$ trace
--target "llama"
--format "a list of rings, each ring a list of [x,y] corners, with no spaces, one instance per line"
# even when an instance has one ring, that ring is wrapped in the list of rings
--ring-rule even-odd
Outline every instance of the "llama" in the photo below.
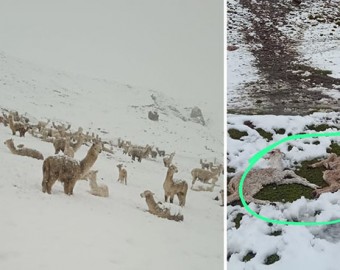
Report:
[[[58,180],[64,184],[64,193],[68,195],[73,195],[73,190],[77,180],[81,179],[90,169],[93,165],[97,159],[99,154],[102,150],[102,143],[99,141],[93,143],[84,159],[80,161],[74,159],[66,156],[51,156],[45,159],[43,163],[43,172],[42,191],[51,194],[51,190],[54,183]]]
[[[23,148],[17,149],[16,148],[14,144],[13,139],[9,139],[4,142],[4,144],[7,146],[11,152],[12,153],[18,155],[30,157],[37,159],[42,160],[44,159],[43,155],[38,151],[34,149],[27,148]]]
[[[274,183],[278,185],[287,184],[292,184],[294,183],[303,185],[314,189],[318,188],[318,186],[307,181],[306,179],[296,175],[294,171],[290,170],[283,170],[283,163],[282,158],[283,154],[280,150],[276,150],[269,152],[268,159],[272,167],[261,169],[252,169],[247,175],[243,188],[244,197],[247,203],[253,202],[260,204],[266,204],[271,202],[266,200],[260,200],[252,197],[257,193],[266,185]],[[231,194],[227,196],[227,204],[240,199],[239,193],[238,191],[243,172],[239,172],[231,179],[227,186],[228,190]]]
[[[93,195],[103,197],[109,197],[109,190],[107,185],[103,184],[98,185],[97,182],[97,176],[98,170],[90,170],[84,177],[84,179],[89,180],[89,184],[91,189],[90,192]]]
[[[19,132],[20,136],[20,137],[24,137],[24,136],[28,129],[24,123],[18,121],[14,121],[13,115],[11,114],[10,113],[8,117],[9,125],[10,129],[12,130],[12,134],[15,135],[17,131]]]
[[[164,218],[171,220],[178,221],[183,221],[184,219],[183,215],[181,214],[180,209],[176,209],[178,213],[171,213],[173,209],[173,205],[172,204],[171,208],[166,206],[160,202],[156,203],[153,196],[155,194],[148,190],[147,190],[140,194],[141,197],[146,199],[146,202],[150,213],[159,217]]]
[[[122,164],[118,164],[117,167],[119,170],[119,176],[117,181],[120,181],[121,183],[125,183],[126,186],[127,184],[127,173],[126,169],[122,168],[123,165]]]
[[[65,137],[66,135],[66,131],[70,129],[71,125],[69,123],[67,127],[65,127],[65,124],[60,125],[56,126],[54,122],[52,122],[52,126],[58,131],[61,137]]]
[[[173,203],[173,199],[176,194],[178,198],[180,207],[181,206],[185,206],[187,190],[188,190],[188,186],[187,182],[183,181],[178,181],[174,182],[173,177],[174,173],[177,173],[178,171],[177,167],[174,165],[170,165],[168,168],[165,180],[163,184],[163,186],[165,193],[165,202],[167,202],[169,196],[170,198],[170,203]]]
[[[172,162],[174,155],[175,157],[175,152],[174,152],[169,155],[171,156],[165,157],[163,158],[163,162],[165,167],[169,167]]]

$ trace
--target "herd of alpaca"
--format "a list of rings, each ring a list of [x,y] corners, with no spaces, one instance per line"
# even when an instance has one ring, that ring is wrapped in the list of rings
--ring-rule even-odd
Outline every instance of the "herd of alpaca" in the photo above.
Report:
[[[40,121],[34,125],[30,124],[28,118],[23,118],[16,112],[11,112],[7,115],[3,114],[0,119],[0,123],[2,123],[10,128],[14,137],[18,131],[21,138],[24,137],[26,132],[35,137],[52,144],[54,148],[54,154],[45,158],[38,150],[27,148],[22,145],[15,146],[13,139],[8,139],[4,143],[13,154],[34,158],[39,160],[43,160],[42,167],[42,180],[41,185],[43,193],[52,194],[52,187],[58,181],[62,183],[64,189],[64,193],[68,195],[73,195],[74,189],[78,180],[89,180],[90,192],[93,195],[103,197],[109,197],[109,189],[107,185],[97,183],[97,178],[98,170],[91,169],[98,158],[100,153],[104,150],[112,154],[112,143],[110,142],[111,149],[106,148],[104,144],[109,142],[102,142],[98,135],[84,133],[81,127],[75,132],[71,132],[71,125],[62,124],[58,125],[53,122],[51,127],[49,127],[50,120],[46,121]],[[133,161],[136,157],[139,162],[143,159],[162,157],[164,165],[167,169],[165,179],[163,184],[165,205],[155,201],[153,193],[148,190],[144,191],[141,195],[146,201],[150,213],[159,217],[182,222],[184,218],[180,211],[174,211],[174,197],[177,195],[180,209],[186,205],[186,197],[188,190],[188,183],[183,180],[175,180],[173,175],[179,171],[173,163],[175,152],[168,155],[157,147],[153,151],[153,146],[148,145],[144,146],[133,145],[130,141],[123,141],[118,138],[118,147],[123,149],[123,153],[130,155]],[[195,178],[203,182],[212,181],[212,188],[208,191],[212,191],[217,179],[217,174],[220,173],[220,166],[217,172],[210,166],[212,177],[201,177],[201,174]],[[88,150],[86,156],[81,160],[74,159],[75,152],[84,144],[92,143]],[[118,182],[127,185],[127,170],[123,168],[123,164],[118,164]],[[169,198],[171,207],[167,203]],[[192,189],[202,191],[203,189]]]

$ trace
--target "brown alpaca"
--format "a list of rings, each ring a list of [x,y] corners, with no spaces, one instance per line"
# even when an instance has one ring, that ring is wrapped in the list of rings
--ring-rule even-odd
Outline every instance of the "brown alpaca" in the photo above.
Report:
[[[33,149],[25,148],[16,149],[16,148],[14,144],[13,139],[8,139],[10,140],[6,140],[4,143],[9,149],[12,153],[17,155],[26,156],[42,160],[44,159],[43,155],[38,151]]]
[[[169,167],[171,165],[173,158],[175,154],[175,152],[171,153],[168,157],[164,157],[163,160],[164,165],[165,167]]]
[[[65,143],[64,153],[65,155],[73,158],[74,156],[74,150],[70,145],[70,138],[66,138]]]
[[[199,168],[196,168],[191,171],[191,174],[193,178],[192,182],[192,186],[194,185],[197,179],[203,182],[204,183],[208,183],[209,180],[211,180],[212,184],[215,184],[218,180],[218,176],[217,178],[218,171],[214,173],[208,170],[203,169]]]
[[[58,154],[60,150],[61,151],[64,152],[65,150],[66,139],[64,138],[56,138],[55,140],[54,138],[53,145],[55,149],[55,154]]]
[[[139,162],[141,162],[142,158],[146,158],[148,156],[151,151],[151,147],[147,145],[148,146],[140,148],[138,147],[133,147],[130,149],[132,150],[127,153],[132,156],[132,160],[135,160],[135,157],[137,157]]]
[[[159,156],[162,157],[160,156],[165,156],[165,151],[163,150],[159,150],[157,146],[156,149],[156,150]]]
[[[43,165],[43,172],[42,191],[51,194],[51,190],[54,183],[58,180],[64,184],[64,190],[65,194],[72,195],[73,191],[76,181],[83,177],[90,169],[93,165],[97,159],[99,154],[102,150],[102,142],[95,142],[88,151],[86,156],[83,160],[79,161],[76,160],[67,156],[51,156],[45,159]]]
[[[122,168],[122,164],[118,164],[117,167],[119,170],[119,177],[117,181],[121,181],[119,182],[124,183],[124,181],[126,186],[127,184],[127,173],[126,169]]]
[[[179,221],[183,221],[184,219],[183,215],[179,214],[171,214],[170,209],[168,208],[160,202],[158,203],[156,203],[153,197],[153,195],[155,194],[148,190],[147,190],[140,194],[141,197],[146,199],[146,204],[147,202],[148,208],[150,213],[159,217],[164,218],[171,220]]]
[[[77,152],[84,142],[85,140],[85,136],[81,133],[79,133],[77,137],[77,141],[74,143],[70,142],[70,146],[73,148],[74,152]]]
[[[10,114],[8,117],[9,124],[11,131],[12,129],[12,134],[15,135],[18,130],[21,138],[22,137],[23,137],[28,129],[24,124],[18,121],[14,121],[13,118],[14,117]]]
[[[166,203],[169,196],[170,198],[170,203],[173,203],[173,199],[176,194],[178,198],[180,207],[181,206],[185,206],[187,190],[188,190],[188,186],[187,182],[183,181],[174,182],[173,177],[174,173],[177,173],[178,171],[177,167],[174,165],[169,165],[165,180],[163,184],[163,186],[165,193],[165,201]]]

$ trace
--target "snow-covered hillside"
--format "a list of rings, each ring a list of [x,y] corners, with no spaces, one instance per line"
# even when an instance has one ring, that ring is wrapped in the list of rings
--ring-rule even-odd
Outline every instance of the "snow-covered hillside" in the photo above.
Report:
[[[121,149],[113,148],[114,154],[102,152],[93,167],[98,170],[98,182],[109,186],[110,196],[106,198],[91,196],[88,181],[77,181],[73,196],[64,195],[61,183],[57,182],[53,187],[51,196],[41,192],[42,170],[42,161],[12,154],[1,142],[1,172],[0,191],[1,203],[0,238],[2,242],[0,249],[0,269],[155,269],[223,269],[223,209],[215,199],[223,185],[222,175],[212,192],[199,192],[188,190],[186,206],[182,210],[184,222],[176,222],[158,218],[148,213],[146,202],[139,195],[145,190],[151,190],[159,201],[164,201],[163,183],[167,172],[161,157],[145,159],[140,163],[123,154]],[[223,162],[223,125],[207,107],[200,107],[206,122],[205,126],[190,120],[191,108],[198,104],[184,104],[168,95],[152,90],[142,89],[109,81],[90,78],[47,69],[5,55],[0,53],[0,106],[3,112],[15,110],[29,118],[32,124],[48,119],[57,123],[69,123],[74,132],[81,126],[84,130],[98,134],[102,139],[116,144],[119,137],[139,145],[147,144],[157,146],[169,153],[175,151],[174,162],[180,171],[174,177],[186,180],[191,187],[191,168],[200,167],[199,159]],[[40,150],[45,158],[54,154],[53,144],[42,141],[26,133],[26,137],[12,136],[10,128],[0,124],[0,142],[13,138],[15,145],[22,143],[26,147]],[[128,172],[127,186],[118,183],[117,163],[123,163]],[[80,160],[86,155],[89,146],[82,146],[74,157]],[[149,120],[147,115],[150,110],[159,112],[159,122]]]

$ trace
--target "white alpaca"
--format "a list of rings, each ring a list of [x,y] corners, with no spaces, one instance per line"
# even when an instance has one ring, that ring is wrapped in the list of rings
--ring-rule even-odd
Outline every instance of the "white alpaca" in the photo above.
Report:
[[[90,192],[93,195],[103,197],[108,197],[109,195],[109,190],[107,185],[103,184],[98,185],[97,182],[97,176],[98,170],[94,171],[95,170],[90,170],[83,178],[88,180],[90,181],[89,184],[91,189]]]

